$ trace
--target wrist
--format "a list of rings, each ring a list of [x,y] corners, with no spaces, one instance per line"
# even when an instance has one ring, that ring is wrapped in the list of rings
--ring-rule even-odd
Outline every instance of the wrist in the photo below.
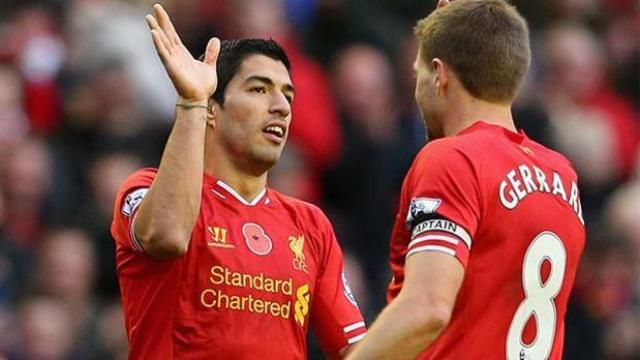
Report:
[[[209,110],[209,103],[207,99],[201,100],[195,100],[187,99],[180,97],[179,97],[176,103],[176,107],[180,107],[186,109],[200,108]]]

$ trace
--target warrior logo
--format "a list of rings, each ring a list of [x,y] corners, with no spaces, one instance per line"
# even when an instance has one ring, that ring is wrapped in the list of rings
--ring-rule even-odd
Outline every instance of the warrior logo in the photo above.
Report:
[[[207,226],[207,230],[210,236],[210,240],[207,243],[209,247],[235,248],[235,246],[227,241],[227,229],[222,227],[214,226]]]

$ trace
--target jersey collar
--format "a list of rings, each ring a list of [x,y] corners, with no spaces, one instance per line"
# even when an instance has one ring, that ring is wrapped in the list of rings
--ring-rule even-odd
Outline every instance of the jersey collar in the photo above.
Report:
[[[270,201],[267,195],[267,189],[266,187],[256,195],[256,197],[250,201],[248,201],[239,194],[233,187],[222,180],[215,177],[206,173],[205,174],[205,182],[208,182],[212,187],[211,191],[217,196],[222,199],[233,198],[241,204],[245,206],[253,207],[260,204],[264,201],[264,204],[269,204]]]
[[[261,202],[266,195],[267,189],[265,188],[260,191],[253,200],[249,201],[245,199],[234,189],[229,185],[221,180],[218,179],[215,183],[220,188],[224,189],[225,192],[229,194],[241,203],[246,206],[255,206]]]
[[[490,124],[482,120],[479,120],[469,126],[458,133],[458,135],[461,135],[473,132],[479,130],[483,130],[483,129],[500,133],[507,137],[513,141],[520,143],[524,141],[527,137],[523,130],[519,129],[517,133],[509,130],[503,127],[496,125]]]

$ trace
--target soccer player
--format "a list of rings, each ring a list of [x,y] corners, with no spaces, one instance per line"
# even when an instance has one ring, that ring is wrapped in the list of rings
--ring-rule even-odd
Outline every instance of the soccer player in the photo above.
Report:
[[[131,359],[306,359],[306,334],[310,325],[323,349],[331,357],[339,357],[347,352],[350,345],[363,338],[367,329],[342,270],[342,254],[329,221],[320,209],[267,188],[267,171],[277,162],[287,138],[294,95],[287,55],[274,41],[251,39],[221,42],[213,37],[209,42],[202,62],[195,60],[183,45],[166,12],[159,4],[154,6],[154,16],[147,17],[155,47],[179,95],[175,121],[158,169],[147,168],[138,171],[125,180],[116,199],[112,232],[116,241],[117,269],[121,288]]]
[[[424,118],[431,141],[419,153],[405,179],[391,242],[391,263],[393,278],[388,291],[389,304],[369,330],[367,337],[354,350],[352,359],[562,359],[565,311],[585,240],[585,233],[576,174],[570,162],[563,156],[542,146],[515,129],[510,107],[530,62],[528,27],[516,9],[502,0],[457,0],[450,3],[440,0],[439,8],[415,26],[420,49],[414,66],[416,71],[416,98]]]

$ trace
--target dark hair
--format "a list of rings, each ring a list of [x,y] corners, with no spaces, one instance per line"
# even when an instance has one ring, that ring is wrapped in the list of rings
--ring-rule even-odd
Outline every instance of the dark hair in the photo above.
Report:
[[[216,69],[218,78],[218,84],[216,90],[212,96],[213,99],[222,106],[224,105],[225,92],[228,84],[239,70],[242,63],[249,56],[258,54],[263,55],[283,63],[289,73],[291,68],[290,62],[285,52],[279,44],[272,39],[262,39],[246,38],[248,39],[226,40],[222,41],[220,52],[217,61]],[[203,59],[204,55],[200,57]]]
[[[439,58],[451,67],[467,91],[476,98],[494,102],[511,102],[516,96],[518,89],[530,62],[531,57],[528,28],[526,22],[512,5],[503,0],[456,0],[432,13],[427,17],[419,21],[415,29],[420,45],[422,59],[428,64],[435,58]]]

